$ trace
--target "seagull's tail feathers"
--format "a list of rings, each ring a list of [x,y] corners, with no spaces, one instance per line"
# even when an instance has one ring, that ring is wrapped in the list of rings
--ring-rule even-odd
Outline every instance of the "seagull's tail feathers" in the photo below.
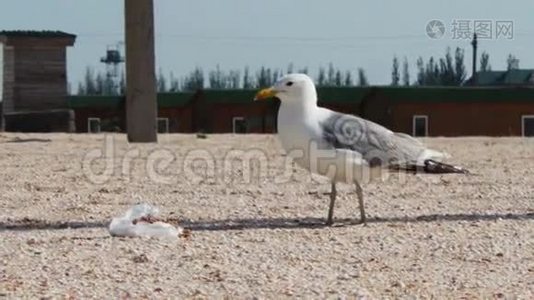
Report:
[[[464,168],[444,163],[431,159],[426,159],[422,164],[394,165],[390,166],[390,170],[399,171],[410,173],[416,173],[439,174],[471,174],[468,170]]]
[[[425,173],[438,174],[454,173],[461,174],[469,174],[469,171],[466,169],[461,167],[448,164],[437,161],[430,159],[428,159],[424,161],[424,165],[423,169]]]

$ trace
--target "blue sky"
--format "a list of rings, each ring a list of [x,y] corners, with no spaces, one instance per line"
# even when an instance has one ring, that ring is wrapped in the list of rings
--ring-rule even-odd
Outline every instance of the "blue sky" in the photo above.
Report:
[[[489,52],[493,69],[504,69],[506,56],[511,52],[518,57],[522,68],[534,68],[534,0],[500,1],[475,0],[467,1],[453,0],[449,1],[343,0],[324,1],[318,0],[265,1],[253,0],[156,0],[156,39],[157,63],[164,73],[172,72],[178,76],[184,75],[196,66],[209,70],[219,64],[222,69],[242,68],[247,65],[253,70],[262,65],[284,68],[292,61],[296,67],[308,66],[313,74],[321,66],[326,66],[330,62],[341,69],[355,72],[359,66],[365,69],[372,84],[389,84],[391,75],[391,60],[394,55],[408,58],[414,80],[416,57],[442,56],[447,46],[466,48],[466,68],[471,69],[471,55],[470,40],[452,39],[452,20],[509,20],[514,22],[513,40],[495,39],[481,41],[479,49]],[[68,53],[68,80],[74,84],[83,76],[85,66],[104,69],[99,60],[104,54],[107,46],[123,41],[123,0],[99,0],[83,1],[61,0],[3,0],[0,12],[0,29],[62,30],[79,35],[76,44]],[[433,19],[443,20],[447,31],[443,38],[436,40],[427,37],[425,31],[427,23]]]

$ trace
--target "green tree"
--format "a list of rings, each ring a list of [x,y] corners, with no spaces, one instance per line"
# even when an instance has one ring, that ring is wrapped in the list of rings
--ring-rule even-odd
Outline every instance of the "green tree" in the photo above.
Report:
[[[119,95],[125,95],[126,93],[126,78],[124,70],[122,70],[120,75],[119,84],[119,88],[118,86],[119,92],[118,90]]]
[[[464,50],[457,47],[455,51],[455,59],[454,57],[455,65],[455,81],[456,85],[461,85],[464,81],[467,75],[465,66],[464,61]]]
[[[228,82],[227,87],[233,89],[239,89],[240,87],[240,72],[237,70],[231,70],[228,74],[227,79],[228,77]]]
[[[450,86],[459,85],[463,82],[456,82],[456,73],[452,57],[450,48],[447,48],[445,58],[441,58],[440,61],[439,80],[436,84]]]
[[[104,79],[104,84],[103,91],[103,95],[110,95],[114,96],[118,95],[118,91],[116,86],[114,78],[113,79],[112,74],[108,73],[103,77]]]
[[[215,70],[210,71],[208,77],[210,89],[225,89],[226,87],[225,76],[223,72],[221,70],[219,65],[217,65]]]
[[[157,91],[160,93],[167,92],[167,81],[165,77],[162,72],[161,68],[160,68],[156,79],[157,85]]]
[[[338,87],[344,86],[343,85],[343,78],[342,74],[340,70],[337,70],[335,76],[335,80],[334,85]]]
[[[335,84],[335,69],[332,63],[329,63],[328,70],[327,84],[326,85],[330,86],[334,86]]]
[[[430,57],[426,65],[421,57],[419,57],[416,64],[418,70],[416,84],[421,85],[454,86],[458,86],[462,85],[466,77],[466,71],[464,63],[464,50],[457,47],[453,58],[449,47],[444,57],[437,60],[433,57]]]
[[[267,85],[265,86],[272,86],[273,82],[273,70],[270,68],[266,68],[266,73]]]
[[[179,81],[175,76],[173,72],[171,72],[170,75],[170,80],[169,87],[170,85],[169,91],[172,92],[176,92],[180,91],[180,85]]]
[[[435,62],[435,61],[434,57],[430,57],[430,58],[426,65],[425,70],[425,85],[438,85],[439,81],[439,76],[440,74],[438,66]]]
[[[421,57],[420,56],[417,60],[416,64],[417,68],[417,77],[416,84],[421,86],[426,84],[426,76],[425,71],[423,58]]]
[[[287,74],[290,74],[294,72],[294,67],[293,63],[289,63],[287,69]]]
[[[87,66],[84,78],[84,89],[85,95],[96,95],[97,93],[96,80],[95,82],[94,72],[92,68]]]
[[[353,86],[353,81],[351,72],[347,70],[345,74],[344,81],[344,86],[350,87],[348,86]]]
[[[194,85],[196,88],[197,89],[203,89],[204,87],[204,74],[201,68],[199,67],[197,67],[193,72],[192,77],[194,84]]]
[[[480,64],[480,71],[484,72],[491,71],[491,66],[489,60],[489,55],[487,52],[483,52],[481,55]]]
[[[392,78],[391,85],[394,86],[398,86],[400,81],[399,62],[397,57],[395,56],[394,55],[392,67],[392,72],[391,74]]]
[[[248,66],[247,65],[244,69],[243,78],[243,89],[251,89],[255,87],[251,77],[250,75],[250,71]]]
[[[363,68],[358,68],[358,86],[368,86],[369,84],[367,77]]]
[[[402,75],[402,81],[404,86],[410,86],[410,78],[409,65],[408,61],[406,57],[404,57]]]
[[[78,84],[77,95],[87,95],[87,93],[85,89],[85,87],[82,82],[79,82]]]
[[[262,66],[256,76],[256,81],[258,85],[258,87],[267,87],[271,85],[271,73],[270,69],[266,68],[263,66]]]
[[[318,75],[317,84],[319,86],[325,86],[326,84],[326,77],[325,70],[322,66],[321,68],[320,66]]]
[[[188,76],[185,76],[182,82],[182,90],[187,91],[194,91],[205,88],[204,87],[204,75],[203,71],[200,67],[196,67]]]
[[[298,73],[304,74],[308,74],[308,72],[309,72],[307,67],[305,67],[300,69],[299,68]]]
[[[507,70],[512,70],[519,69],[519,60],[515,55],[509,54],[506,61],[507,65]]]
[[[274,69],[273,70],[272,75],[272,79],[270,85],[274,84],[279,78],[283,72],[282,70]]]
[[[96,75],[95,82],[96,88],[95,95],[102,95],[104,94],[105,86],[105,82],[104,78],[100,72]]]

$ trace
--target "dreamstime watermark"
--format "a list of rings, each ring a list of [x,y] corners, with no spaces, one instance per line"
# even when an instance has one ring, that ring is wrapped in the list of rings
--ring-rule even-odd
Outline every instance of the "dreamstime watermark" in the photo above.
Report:
[[[514,40],[514,21],[510,20],[499,20],[477,19],[453,19],[448,26],[441,20],[434,19],[428,22],[425,27],[426,35],[432,39],[440,39],[445,37],[446,33],[450,33],[450,38],[454,40],[471,40],[476,32],[478,39],[487,40]]]
[[[418,153],[411,153],[409,158],[406,153],[399,151],[389,139],[378,137],[377,128],[370,128],[368,124],[351,117],[333,118],[327,128],[331,128],[330,136],[326,131],[325,140],[320,142],[312,141],[308,144],[306,149],[296,149],[283,156],[273,157],[272,153],[259,148],[239,149],[229,150],[222,155],[216,155],[208,149],[191,149],[183,153],[166,148],[156,148],[147,152],[137,148],[118,151],[114,135],[106,135],[102,147],[89,150],[82,159],[82,171],[86,179],[94,184],[104,184],[119,177],[128,182],[134,174],[141,174],[154,183],[168,185],[176,184],[185,179],[190,183],[197,184],[204,182],[218,183],[226,185],[254,184],[267,180],[270,184],[281,184],[292,182],[320,181],[319,176],[296,176],[295,163],[315,174],[340,182],[352,182],[357,181],[361,183],[396,178],[401,182],[406,182],[407,174],[402,172],[389,173],[383,166],[404,161],[414,161],[426,154],[422,150]],[[396,136],[399,142],[416,142],[405,136]]]
[[[123,153],[119,153],[116,146],[114,135],[106,135],[102,148],[92,149],[85,154],[82,160],[82,172],[89,181],[94,184],[103,184],[117,177],[129,180],[134,172],[134,167],[141,167],[150,181],[160,184],[173,184],[177,182],[180,176],[187,178],[191,183],[199,183],[203,181],[218,180],[218,173],[223,174],[222,181],[227,184],[234,182],[236,170],[243,173],[242,182],[251,183],[254,177],[258,178],[267,177],[268,168],[266,153],[258,149],[251,149],[247,151],[239,150],[231,150],[227,152],[223,160],[217,160],[214,154],[206,149],[193,149],[182,155],[166,148],[157,148],[143,154],[139,148],[130,149]],[[253,170],[257,171],[256,175],[252,174]],[[223,172],[216,172],[219,168]]]

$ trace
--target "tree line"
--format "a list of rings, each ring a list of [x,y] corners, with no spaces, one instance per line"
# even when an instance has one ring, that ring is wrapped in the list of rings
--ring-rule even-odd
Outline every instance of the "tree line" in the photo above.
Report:
[[[158,92],[168,92],[193,91],[206,88],[215,89],[255,89],[270,86],[276,82],[283,74],[296,72],[308,74],[308,68],[303,68],[295,70],[293,64],[289,64],[286,70],[279,68],[271,68],[263,66],[253,73],[248,66],[241,70],[236,70],[224,71],[218,66],[213,70],[205,72],[198,66],[188,74],[179,79],[172,72],[167,77],[160,69],[156,77],[157,88]],[[121,73],[118,79],[105,72],[99,72],[87,66],[83,80],[78,84],[78,95],[122,95],[125,91],[126,82],[124,72]],[[365,71],[361,67],[357,71],[357,76],[355,79],[349,69],[344,71],[336,68],[331,62],[327,68],[320,67],[316,78],[318,86],[331,86],[335,87],[346,86],[365,86],[369,84]]]
[[[465,83],[467,78],[467,72],[464,62],[465,54],[463,49],[456,48],[453,55],[450,48],[447,48],[444,57],[436,59],[432,56],[426,61],[420,56],[416,62],[417,74],[414,82],[410,84],[410,78],[409,65],[406,57],[404,58],[402,70],[402,79],[399,68],[399,61],[396,55],[393,59],[391,85],[396,86],[403,85],[407,86],[411,85],[422,86],[459,86]],[[482,52],[478,69],[478,72],[486,72],[491,71],[490,57],[487,52]],[[507,70],[519,69],[519,60],[514,55],[509,54],[506,60]]]
[[[205,88],[218,89],[255,89],[272,85],[282,74],[295,72],[309,74],[307,67],[296,69],[291,62],[285,70],[281,68],[271,68],[263,66],[254,72],[248,67],[238,70],[223,71],[218,64],[215,69],[206,72],[198,66],[188,74],[180,78],[176,77],[172,72],[167,76],[160,69],[156,76],[158,92],[169,92],[192,91]],[[457,48],[453,51],[448,47],[443,57],[439,58],[430,57],[426,62],[421,56],[416,60],[416,78],[412,81],[407,57],[403,57],[402,66],[398,57],[394,56],[392,65],[391,78],[391,86],[460,86],[466,81],[467,73],[464,61],[465,53],[463,49]],[[121,95],[125,93],[126,79],[123,71],[117,78],[108,73],[95,70],[87,66],[83,80],[78,85],[78,95]],[[358,68],[355,77],[350,70],[341,70],[331,63],[326,67],[320,66],[315,77],[316,84],[320,87],[341,87],[364,86],[370,85],[364,68]],[[481,53],[479,71],[491,71],[491,67],[488,52]],[[508,70],[519,68],[519,60],[511,53],[506,60]]]

